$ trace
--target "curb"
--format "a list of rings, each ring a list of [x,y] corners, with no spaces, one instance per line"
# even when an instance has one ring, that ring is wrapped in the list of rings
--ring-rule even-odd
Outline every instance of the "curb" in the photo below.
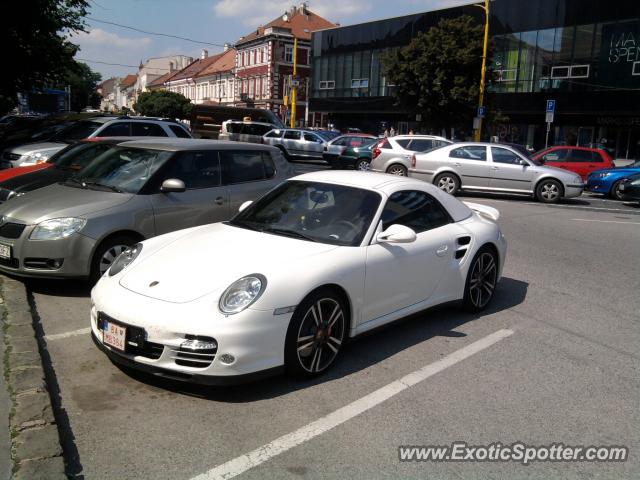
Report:
[[[66,479],[63,453],[50,395],[46,385],[46,377],[41,352],[45,347],[43,341],[37,337],[32,314],[24,286],[21,282],[2,276],[0,280],[0,312],[5,343],[5,354],[3,360],[4,373],[7,383],[12,406],[9,416],[11,435],[11,454],[13,465],[12,480],[31,479]]]

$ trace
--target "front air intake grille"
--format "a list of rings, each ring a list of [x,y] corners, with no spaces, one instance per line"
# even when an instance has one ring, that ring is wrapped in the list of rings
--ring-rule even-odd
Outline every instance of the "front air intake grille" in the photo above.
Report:
[[[17,239],[21,236],[23,232],[27,225],[22,224],[12,223],[6,223],[0,226],[0,237],[11,239]]]
[[[206,368],[211,365],[217,352],[217,348],[213,349],[195,351],[190,349],[182,348],[171,350],[172,357],[177,365],[195,368]]]

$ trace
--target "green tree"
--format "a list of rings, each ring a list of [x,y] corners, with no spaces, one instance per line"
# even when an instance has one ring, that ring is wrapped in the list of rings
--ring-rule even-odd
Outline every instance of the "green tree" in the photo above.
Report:
[[[67,71],[63,79],[64,85],[70,86],[71,90],[71,110],[79,111],[88,106],[94,107],[98,107],[100,103],[100,97],[96,90],[98,84],[102,78],[100,74],[91,70],[89,66],[80,62],[74,62]]]
[[[433,127],[441,128],[460,127],[469,129],[478,101],[484,27],[471,17],[466,15],[452,19],[444,19],[426,32],[420,32],[408,46],[390,52],[382,58],[384,70],[390,84],[396,84],[396,95],[399,105],[413,112],[422,114],[424,121]]]
[[[178,93],[162,90],[143,92],[138,98],[137,102],[133,105],[133,109],[137,112],[146,116],[151,116],[184,119],[188,118],[191,108],[191,103],[189,99]]]
[[[10,2],[0,20],[0,42],[8,67],[3,69],[0,79],[0,107],[4,112],[16,104],[18,92],[58,85],[64,78],[66,72],[73,68],[73,58],[79,47],[67,38],[71,32],[85,31],[84,17],[87,13],[88,4],[87,0],[30,0]]]

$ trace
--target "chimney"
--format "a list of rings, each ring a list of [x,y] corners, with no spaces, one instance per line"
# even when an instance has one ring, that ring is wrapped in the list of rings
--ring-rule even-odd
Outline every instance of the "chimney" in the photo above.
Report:
[[[201,59],[206,59],[208,56],[208,50],[204,49],[202,49],[201,55]]]
[[[174,64],[173,62],[169,62],[169,72],[173,72],[174,70]]]
[[[230,44],[228,43],[224,43],[223,52],[225,52],[229,50],[230,46]]]

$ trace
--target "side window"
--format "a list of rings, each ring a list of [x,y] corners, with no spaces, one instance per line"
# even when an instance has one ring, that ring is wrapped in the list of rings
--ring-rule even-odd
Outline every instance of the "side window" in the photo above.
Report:
[[[162,179],[177,178],[184,182],[187,189],[195,189],[216,187],[220,185],[220,165],[218,157],[218,152],[214,151],[196,152],[198,151],[186,151],[181,153],[175,158],[171,160],[167,169],[164,173]]]
[[[300,133],[299,131],[291,130],[287,130],[284,134],[284,139],[297,140],[301,139],[300,138]]]
[[[567,154],[567,149],[560,149],[558,150],[554,150],[542,156],[542,160],[546,163],[551,162],[551,163],[556,162],[564,162],[566,158]]]
[[[280,138],[282,135],[282,131],[280,130],[272,130],[265,136],[268,138]]]
[[[596,162],[600,163],[604,162],[604,161],[600,153],[598,152],[590,152],[591,154],[591,162]]]
[[[176,137],[181,138],[191,138],[191,137],[187,131],[183,128],[179,126],[175,125],[169,125],[170,130],[173,132]]]
[[[303,132],[303,137],[305,141],[307,141],[315,143],[321,143],[321,140],[315,135],[311,133],[305,132]]]
[[[407,149],[408,146],[411,140],[409,139],[397,139],[399,140],[395,140],[397,144],[401,146],[403,149]]]
[[[234,122],[228,122],[225,124],[225,128],[228,134],[237,134],[242,133],[243,128],[243,124],[242,123]]]
[[[353,147],[358,147],[362,146],[365,139],[361,137],[352,137],[349,139],[348,146]]]
[[[130,122],[116,122],[104,128],[97,136],[102,137],[130,136],[131,136]]]
[[[503,148],[495,147],[491,147],[492,157],[494,163],[500,163],[507,164],[520,165],[521,161],[520,157],[512,151]]]
[[[411,141],[409,146],[409,150],[420,152],[424,152],[424,151],[432,149],[434,147],[433,140],[427,139],[415,139]]]
[[[160,125],[152,123],[140,122],[132,122],[132,136],[146,136],[163,137],[167,137],[168,135]]]
[[[465,159],[481,161],[486,161],[486,147],[482,146],[467,146],[463,147],[456,148],[450,151],[450,157],[453,158]]]
[[[412,229],[417,233],[440,227],[451,222],[450,216],[440,204],[439,202],[425,192],[417,191],[400,191],[390,196],[382,212],[383,230],[394,224],[398,224],[406,226]]]
[[[342,138],[340,138],[333,142],[332,141],[332,145],[339,146],[346,146],[347,144],[348,138],[344,137]]]
[[[263,159],[263,152],[258,150],[252,151],[226,150],[220,152],[223,169],[223,182],[225,185],[255,181],[264,180],[266,175],[265,168],[265,163]]]
[[[587,163],[592,161],[591,151],[581,150],[572,150],[569,157],[569,161],[573,163]]]

